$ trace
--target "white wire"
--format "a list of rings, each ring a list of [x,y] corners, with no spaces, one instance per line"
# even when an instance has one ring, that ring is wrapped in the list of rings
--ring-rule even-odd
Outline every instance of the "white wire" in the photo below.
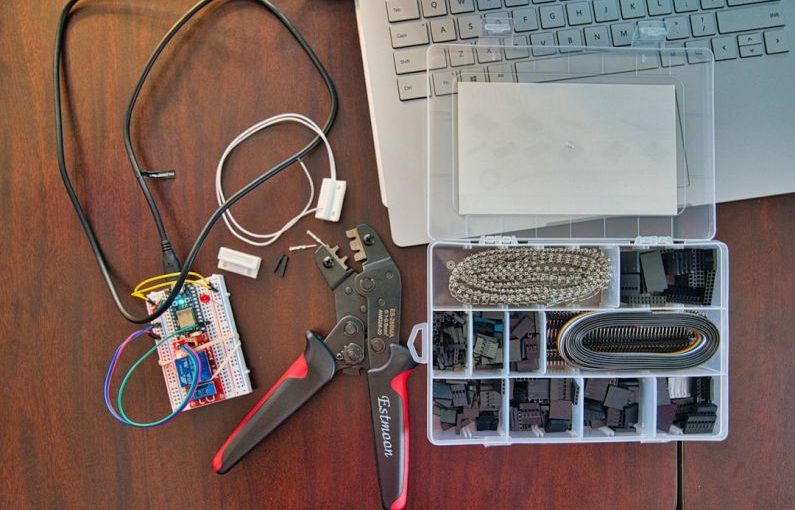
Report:
[[[229,365],[233,358],[233,357],[242,346],[241,342],[238,340],[236,340],[232,347],[231,353],[226,344],[222,344],[224,345],[225,356],[223,361],[216,369],[212,374],[210,379],[214,379]]]
[[[222,176],[224,164],[230,153],[241,143],[257,132],[277,124],[288,122],[298,123],[313,131],[322,141],[326,147],[328,156],[330,176],[332,180],[336,180],[336,165],[330,144],[324,132],[314,121],[303,115],[295,113],[285,113],[268,118],[251,126],[237,136],[226,148],[218,162],[215,183],[217,201],[219,206],[223,205],[226,201],[222,186]],[[228,229],[235,237],[252,246],[268,246],[274,243],[288,230],[304,217],[315,212],[318,208],[310,208],[314,199],[315,189],[311,176],[303,161],[299,159],[298,161],[309,183],[310,189],[310,196],[303,209],[280,229],[274,232],[266,234],[258,234],[250,231],[241,226],[234,218],[230,209],[224,212],[223,219]]]

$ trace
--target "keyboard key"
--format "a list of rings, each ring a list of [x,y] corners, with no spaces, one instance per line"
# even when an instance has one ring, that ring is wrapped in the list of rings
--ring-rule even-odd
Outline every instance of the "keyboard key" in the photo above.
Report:
[[[426,72],[414,75],[402,76],[397,78],[400,101],[404,101],[413,99],[424,98],[428,95],[427,91],[428,85]]]
[[[447,62],[446,55],[447,53],[445,49],[441,47],[434,47],[436,48],[427,49],[428,68],[432,70],[444,68],[447,66]],[[426,51],[426,48],[418,49],[419,50]]]
[[[447,14],[445,0],[422,0],[422,9],[424,17],[430,17],[439,16]]]
[[[465,13],[474,12],[475,8],[474,4],[474,0],[449,0],[450,8],[450,12],[453,14],[460,14]]]
[[[483,48],[477,48],[476,51],[479,64],[480,63],[489,63],[496,62],[502,60],[501,50],[499,48],[491,47],[485,47]]]
[[[568,75],[575,74],[580,77],[590,76],[594,76],[602,74],[602,58],[593,58],[593,55],[575,55],[577,54],[525,62],[520,62],[516,64],[518,78],[520,82],[543,82],[554,81],[563,75]]]
[[[448,50],[448,54],[451,66],[456,67],[474,64],[474,54],[472,48],[451,48]]]
[[[485,71],[480,71],[467,69],[462,71],[459,78],[458,82],[487,82],[487,76]]]
[[[507,12],[502,11],[500,12],[486,13],[483,18],[485,23],[486,23],[485,30],[490,35],[497,37],[510,34],[511,30],[511,19]]]
[[[529,0],[505,0],[505,4],[507,8],[508,7],[525,6],[529,4]]]
[[[477,0],[478,10],[485,10],[496,9],[502,7],[502,0]]]
[[[490,82],[517,82],[513,64],[508,63],[506,64],[502,64],[492,65],[487,67],[488,76]]]
[[[631,44],[635,29],[635,22],[625,22],[623,23],[618,23],[610,26],[612,34],[613,44],[615,46],[628,46]]]
[[[396,70],[400,65],[403,69],[407,69],[413,66],[422,65],[419,70],[423,70],[429,69],[433,70],[447,67],[446,54],[443,48],[437,48],[427,51],[427,48],[414,48],[395,53],[396,66]],[[404,70],[403,72],[398,71],[398,75],[413,71]]]
[[[553,5],[551,6],[543,6],[539,8],[541,22],[541,26],[546,29],[563,27],[565,24],[565,16],[563,6],[559,5]]]
[[[695,37],[710,35],[715,35],[717,30],[716,29],[715,18],[713,13],[704,13],[690,16],[692,32]]]
[[[784,15],[780,5],[761,5],[761,6],[730,10],[718,11],[717,16],[718,29],[720,33],[728,33],[769,28],[781,26],[784,24]]]
[[[725,60],[736,59],[738,55],[737,45],[734,37],[728,36],[714,38],[712,41],[712,46],[714,55],[716,61]]]
[[[482,19],[477,15],[470,15],[466,16],[458,17],[459,35],[461,39],[467,39],[480,37],[482,31],[481,27]]]
[[[387,0],[386,4],[389,22],[394,22],[417,19],[419,18],[419,12],[417,0]]]
[[[634,54],[615,53],[611,55],[605,55],[603,65],[603,73],[615,73],[632,71],[636,71],[636,59]]]
[[[764,52],[763,45],[761,44],[756,44],[754,45],[740,46],[739,50],[740,56],[744,58],[749,57],[761,56]]]
[[[664,15],[672,13],[672,7],[671,0],[647,0],[648,8],[648,12],[650,16]]]
[[[584,28],[585,42],[587,46],[598,47],[609,47],[610,43],[609,32],[607,26],[593,26]]]
[[[637,70],[641,71],[644,70],[657,69],[660,65],[660,60],[658,56],[658,51],[651,51],[638,54],[636,60]]]
[[[433,42],[438,43],[456,40],[456,33],[453,18],[445,18],[447,19],[435,20],[430,21],[431,35]]]
[[[784,53],[790,51],[786,34],[784,30],[772,30],[764,33],[764,37],[766,50],[768,54]]]
[[[645,17],[646,13],[645,8],[645,2],[642,0],[621,0],[621,9],[622,15],[624,19],[633,19],[638,18]]]
[[[523,36],[515,36],[513,39],[513,48],[506,47],[504,50],[506,59],[516,59],[529,57],[529,49],[525,47],[528,45],[528,41],[527,36],[521,35]]]
[[[711,50],[710,40],[705,39],[688,41],[684,44],[688,50],[687,54],[688,62],[692,64],[707,62],[711,60],[709,53],[710,52],[702,51],[706,49]]]
[[[590,54],[575,55],[577,54],[567,56],[569,63],[569,70],[568,72],[582,76],[597,76],[603,74],[603,58]],[[605,58],[609,59],[609,55]]]
[[[640,54],[630,53],[620,53],[616,52],[611,54],[605,55],[601,70],[598,66],[593,72],[593,75],[607,74],[631,71],[641,71],[651,69],[655,69],[659,67],[659,63],[658,50],[653,52]],[[599,60],[591,59],[597,62]]]
[[[686,39],[690,37],[690,32],[688,18],[684,16],[665,18],[665,24],[668,31],[667,38],[669,40]]]
[[[537,74],[569,74],[569,59],[565,57],[557,57],[555,58],[537,60],[534,62],[526,62],[516,63],[517,71],[530,72],[534,71]],[[547,81],[546,79],[540,81]]]
[[[400,25],[390,26],[390,31],[393,48],[399,48],[420,45],[429,43],[426,23],[405,23]]]
[[[725,6],[725,0],[701,0],[701,5],[702,9],[713,9],[720,8]]]
[[[567,49],[567,47],[578,46],[583,46],[582,34],[579,29],[565,29],[557,32],[558,43],[561,47],[560,51],[563,53],[574,51],[580,51],[576,49]]]
[[[592,22],[591,10],[589,2],[571,2],[566,4],[566,8],[568,16],[569,24],[573,26],[577,25],[588,24]]]
[[[593,6],[596,22],[615,21],[619,20],[619,13],[617,0],[594,0]]]
[[[526,9],[513,10],[513,18],[514,30],[517,32],[523,32],[539,29],[536,11],[536,7],[531,7]]]
[[[738,36],[737,39],[740,46],[759,44],[763,43],[762,39],[762,35],[759,33],[754,33],[750,34],[743,34]]]
[[[557,0],[532,0],[533,3],[536,4],[551,3]]]
[[[394,53],[394,57],[395,69],[397,74],[404,74],[426,70],[426,49],[424,48],[417,49],[407,50]]]
[[[433,73],[432,79],[434,94],[438,96],[453,94],[454,85],[458,79],[458,72],[448,71]]]
[[[660,49],[661,58],[663,67],[684,66],[686,62],[683,48],[685,47],[680,43],[676,43]]]
[[[757,3],[762,3],[771,0],[728,0],[728,5],[731,6],[739,6]]]
[[[531,35],[531,45],[533,46],[532,50],[533,56],[539,56],[555,54],[555,48],[546,48],[547,46],[552,47],[556,44],[552,33],[546,32],[548,33],[539,33]]]
[[[676,12],[679,13],[690,12],[697,11],[699,7],[699,0],[674,0],[674,7]]]

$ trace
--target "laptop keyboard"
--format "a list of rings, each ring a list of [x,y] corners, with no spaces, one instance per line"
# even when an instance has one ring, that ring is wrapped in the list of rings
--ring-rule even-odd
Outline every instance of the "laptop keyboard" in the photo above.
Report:
[[[667,47],[709,48],[714,52],[716,62],[756,58],[790,51],[781,3],[773,0],[445,0],[385,0],[394,61],[398,96],[403,101],[425,98],[428,93],[426,69],[432,69],[430,94],[441,95],[452,93],[457,67],[483,64],[482,78],[494,81],[516,81],[516,70],[521,71],[521,60],[531,58],[527,45],[533,46],[533,58],[579,51],[576,47],[627,47],[631,45],[637,20],[664,19],[668,28]],[[432,43],[474,43],[481,34],[482,18],[497,14],[503,17],[510,12],[513,24],[515,50],[492,48],[451,49],[426,63],[426,46]],[[659,60],[656,56],[652,67],[677,65],[675,57]]]

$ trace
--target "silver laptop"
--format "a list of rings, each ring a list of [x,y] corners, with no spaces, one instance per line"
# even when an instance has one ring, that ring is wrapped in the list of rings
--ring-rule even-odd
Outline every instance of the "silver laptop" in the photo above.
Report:
[[[795,0],[384,0],[355,0],[380,182],[382,201],[388,207],[393,241],[403,247],[427,242],[425,197],[424,136],[426,94],[447,94],[450,90],[434,82],[434,74],[454,71],[456,65],[470,65],[482,56],[477,53],[435,63],[428,88],[425,55],[428,44],[472,41],[480,36],[480,19],[493,13],[510,12],[517,41],[533,45],[597,45],[630,46],[636,21],[647,19],[667,19],[669,46],[708,47],[715,53],[715,79],[717,196],[718,202],[795,192],[795,42],[787,25],[795,24]],[[488,55],[487,61],[478,60],[484,67],[513,64],[503,56]]]

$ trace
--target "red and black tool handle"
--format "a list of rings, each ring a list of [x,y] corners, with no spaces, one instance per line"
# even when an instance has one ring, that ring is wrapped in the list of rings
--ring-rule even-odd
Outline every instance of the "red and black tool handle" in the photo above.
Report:
[[[213,469],[220,474],[226,473],[252,449],[282,423],[333,378],[336,369],[334,357],[320,337],[310,331],[306,335],[307,343],[305,351],[288,369],[244,418],[220,448],[213,459]]]
[[[383,508],[390,510],[402,510],[406,504],[408,479],[409,451],[409,422],[406,380],[410,372],[416,365],[407,348],[399,344],[390,344],[390,358],[384,366],[369,370],[368,375],[379,482]]]

